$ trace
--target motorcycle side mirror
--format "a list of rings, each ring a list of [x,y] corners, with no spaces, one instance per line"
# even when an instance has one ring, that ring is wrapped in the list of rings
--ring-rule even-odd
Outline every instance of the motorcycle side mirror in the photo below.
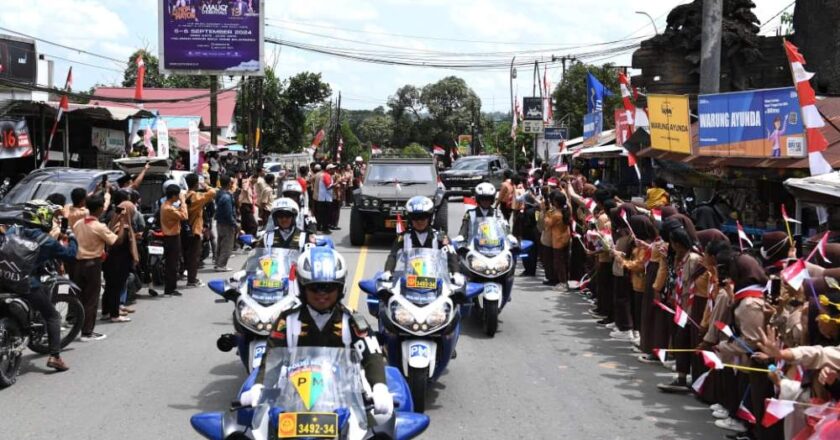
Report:
[[[524,253],[527,253],[532,246],[533,248],[534,243],[533,241],[527,240],[522,240],[521,244],[520,245],[520,251]]]
[[[215,293],[219,295],[223,295],[225,288],[225,284],[224,280],[220,279],[213,279],[207,283],[209,289]]]
[[[244,235],[240,235],[239,239],[245,244],[249,246],[253,244],[254,240],[254,239],[253,235],[249,234],[242,234]]]
[[[222,293],[222,295],[226,300],[230,301],[234,301],[240,296],[240,292],[236,289],[228,289]]]
[[[484,286],[482,283],[468,282],[466,289],[466,295],[467,301],[475,297],[483,292]]]
[[[361,290],[370,295],[376,295],[376,283],[375,279],[362,279],[358,284]]]

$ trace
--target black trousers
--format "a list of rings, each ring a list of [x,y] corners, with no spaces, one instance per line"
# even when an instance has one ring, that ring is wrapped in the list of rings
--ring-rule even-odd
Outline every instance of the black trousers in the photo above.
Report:
[[[186,238],[185,247],[185,254],[184,259],[187,272],[187,283],[194,283],[198,281],[197,274],[198,267],[201,256],[202,238],[200,235],[191,234]]]
[[[557,275],[555,271],[555,266],[553,256],[553,249],[549,246],[547,246],[540,244],[540,253],[541,259],[543,266],[546,280],[553,284],[557,284],[558,280]]]
[[[165,272],[164,293],[166,294],[170,294],[176,290],[178,277],[179,264],[181,253],[181,244],[180,235],[174,235],[163,237],[164,251]]]
[[[632,284],[626,270],[624,276],[613,276],[614,281],[613,298],[614,318],[617,330],[622,331],[633,330],[632,303],[632,299],[631,295],[633,295]]]
[[[749,372],[750,399],[752,406],[751,410],[753,414],[759,422],[763,419],[765,411],[765,399],[775,397],[775,391],[773,383],[771,382],[766,373],[754,372]],[[756,424],[753,432],[757,440],[784,440],[784,422],[779,422],[766,429],[761,423]],[[762,364],[752,361],[749,366],[759,368],[767,368],[767,365]]]
[[[253,206],[252,204],[240,204],[240,215],[241,227],[244,232],[251,235],[255,236],[257,232],[258,227],[256,219],[254,215]]]
[[[101,288],[102,274],[102,260],[99,258],[78,260],[75,266],[76,274],[74,280],[80,288],[80,299],[83,305],[85,313],[84,322],[81,330],[82,335],[90,335],[94,330]]]
[[[597,307],[599,314],[606,316],[610,321],[614,320],[613,311],[613,287],[612,262],[599,262],[597,267],[596,280],[595,278]]]
[[[570,242],[571,250],[571,256],[569,262],[569,279],[572,280],[580,281],[585,274],[586,256],[585,250],[580,240],[573,237]]]
[[[643,298],[644,295],[643,292],[633,291],[631,295],[632,295],[632,300],[631,304],[632,308],[633,326],[633,330],[639,332],[641,331],[642,321],[641,317]]]
[[[48,339],[49,351],[51,356],[58,356],[61,348],[60,343],[61,317],[55,308],[50,298],[50,292],[45,291],[42,285],[31,290],[26,299],[31,306],[40,313],[46,324]]]
[[[219,175],[219,171],[209,171],[209,176],[210,184],[212,187],[216,187]]]
[[[331,223],[331,214],[332,202],[328,201],[319,201],[315,203],[317,207],[316,214],[316,219],[318,224],[318,228],[322,231],[328,231]]]
[[[102,298],[102,313],[112,318],[116,318],[120,316],[119,310],[121,293],[126,284],[132,266],[131,255],[115,255],[111,254],[103,265],[103,271],[105,282],[105,286]]]

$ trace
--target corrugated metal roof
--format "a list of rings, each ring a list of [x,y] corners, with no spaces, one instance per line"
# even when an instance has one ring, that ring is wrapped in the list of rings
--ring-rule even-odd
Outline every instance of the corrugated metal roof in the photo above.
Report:
[[[210,126],[210,96],[193,100],[171,103],[149,103],[144,106],[149,110],[157,110],[162,116],[200,116],[203,126]],[[209,89],[143,88],[143,99],[184,99],[209,93]],[[218,124],[221,128],[231,125],[236,102],[237,92],[233,89],[219,93],[217,98],[218,106],[217,110]],[[134,97],[135,88],[97,87],[94,95],[108,97],[130,99]],[[103,99],[95,101],[101,104],[118,107],[137,107],[134,103],[115,102]]]

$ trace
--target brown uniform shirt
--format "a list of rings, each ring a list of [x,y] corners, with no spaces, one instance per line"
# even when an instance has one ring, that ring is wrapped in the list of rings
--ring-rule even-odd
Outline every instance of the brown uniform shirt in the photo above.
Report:
[[[78,244],[76,259],[83,260],[99,258],[103,256],[106,246],[113,245],[119,237],[105,225],[93,217],[88,216],[83,219],[78,221],[73,228]]]
[[[179,208],[174,208],[173,202],[166,200],[161,208],[161,221],[162,231],[165,236],[172,236],[179,235],[181,232],[180,222],[188,219],[188,214],[186,204],[182,203]]]
[[[203,219],[204,207],[206,205],[214,199],[217,192],[215,188],[212,188],[203,193],[192,191],[187,195],[188,205],[188,218],[193,235],[202,235],[203,231],[204,221]]]

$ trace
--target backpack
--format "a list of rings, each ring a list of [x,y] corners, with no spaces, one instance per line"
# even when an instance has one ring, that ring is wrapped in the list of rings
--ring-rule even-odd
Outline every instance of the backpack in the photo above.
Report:
[[[9,291],[19,294],[25,294],[29,292],[30,284],[30,278],[37,268],[37,262],[41,247],[50,236],[42,233],[35,241],[23,235],[21,227],[15,227],[12,233],[7,233],[0,247],[0,287],[5,291]]]

